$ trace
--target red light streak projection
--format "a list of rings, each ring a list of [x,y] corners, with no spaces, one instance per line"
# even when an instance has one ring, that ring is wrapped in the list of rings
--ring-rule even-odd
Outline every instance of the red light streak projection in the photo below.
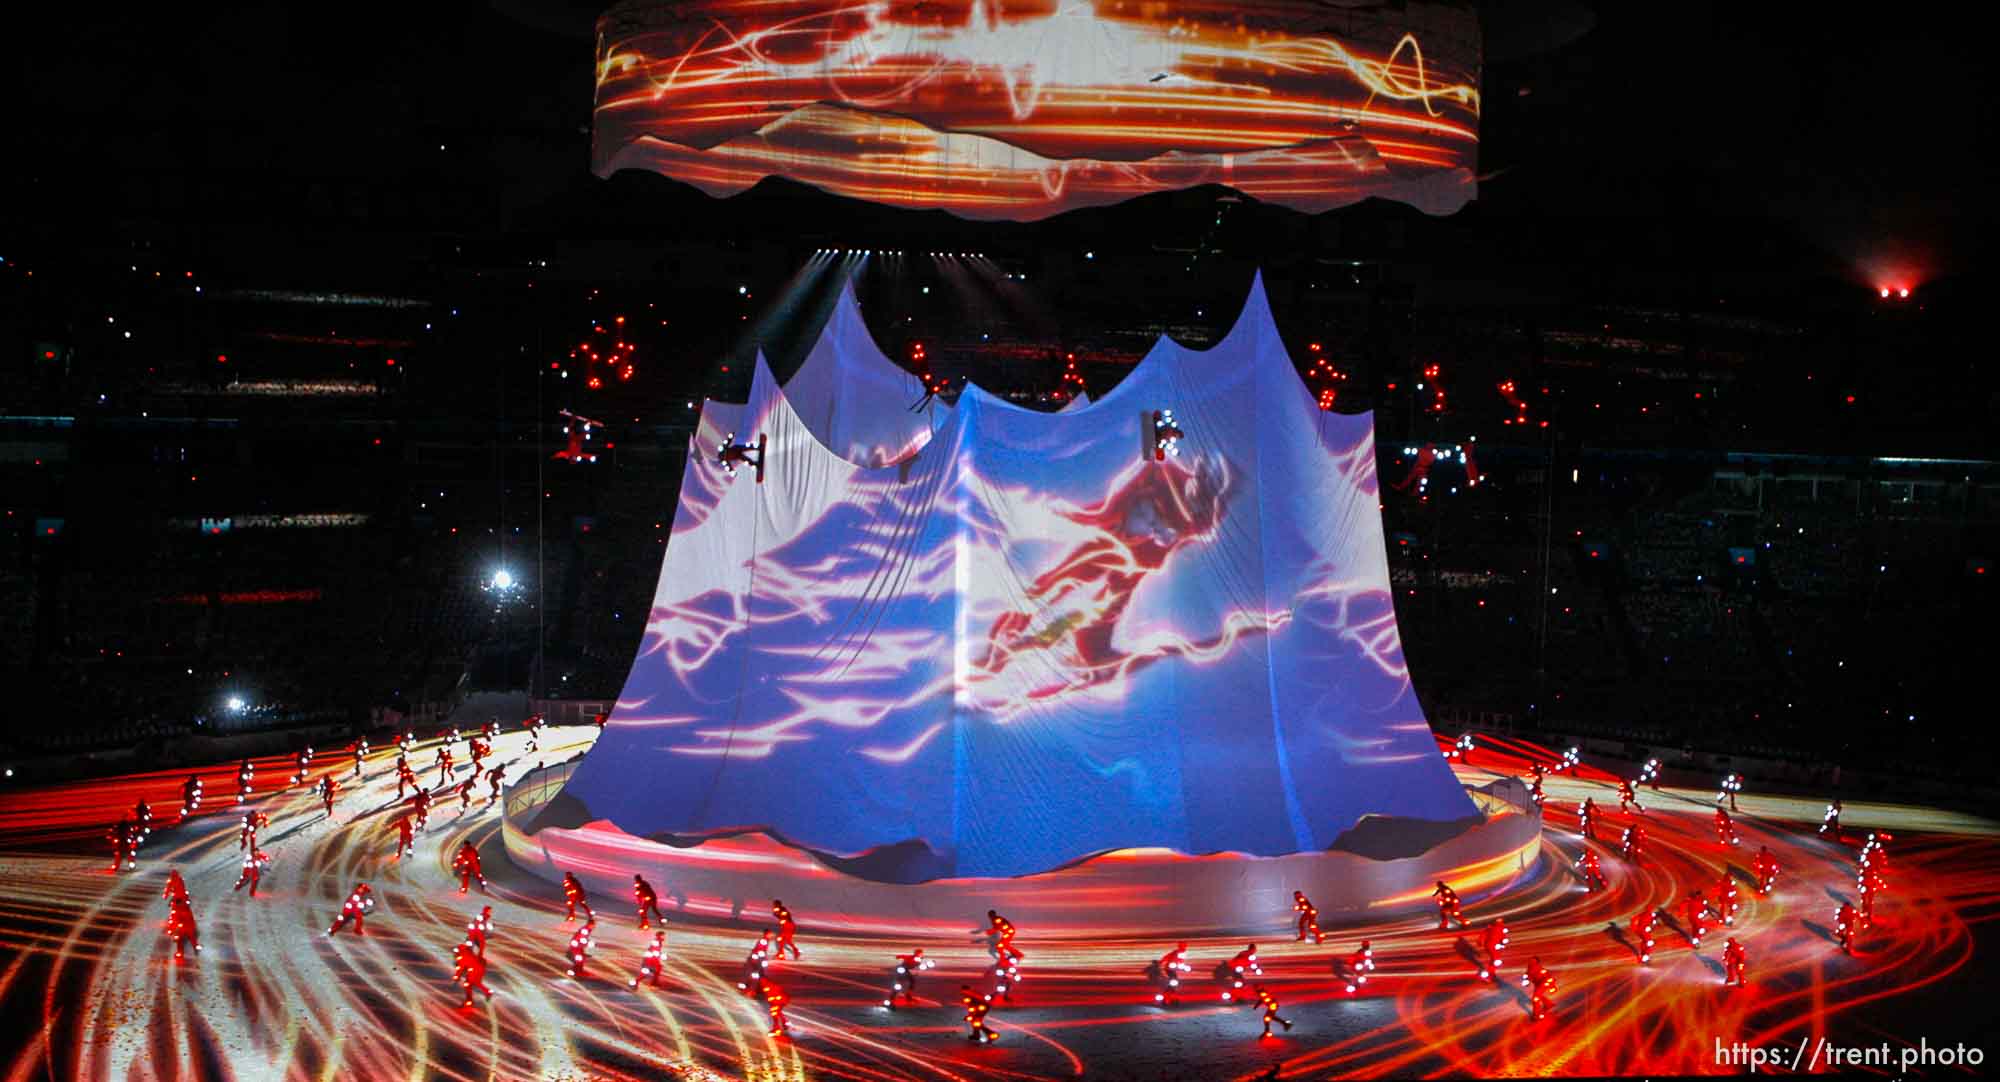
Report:
[[[515,1078],[832,1078],[888,1082],[1180,1075],[1249,1080],[1276,1066],[1280,1078],[1723,1073],[1713,1043],[1980,1041],[1990,1009],[1965,1000],[1994,974],[1973,933],[2000,908],[2000,825],[1913,806],[1846,804],[1846,845],[1816,835],[1823,800],[1745,794],[1740,801],[1741,848],[1714,841],[1712,789],[1644,790],[1650,849],[1638,867],[1597,843],[1610,888],[1586,894],[1573,873],[1577,802],[1597,798],[1600,837],[1614,838],[1633,817],[1615,812],[1614,776],[1589,766],[1549,776],[1540,865],[1499,897],[1465,894],[1471,931],[1440,932],[1423,906],[1335,928],[1320,947],[1294,941],[1289,903],[1275,906],[1266,926],[1191,940],[1181,1007],[1155,1005],[1145,966],[1171,947],[1112,896],[1079,913],[1078,928],[1021,927],[1022,981],[987,1017],[1002,1038],[992,1046],[967,1043],[955,990],[991,965],[970,912],[961,928],[836,929],[825,914],[798,912],[803,959],[766,965],[790,997],[791,1037],[771,1040],[762,1006],[736,991],[743,956],[785,880],[749,885],[740,914],[677,908],[673,883],[659,883],[669,922],[663,986],[628,988],[651,940],[618,897],[600,896],[592,978],[566,981],[559,891],[511,872],[496,852],[497,808],[443,800],[414,861],[393,862],[394,746],[387,745],[353,781],[349,754],[327,751],[311,773],[343,779],[332,823],[308,788],[261,788],[254,805],[271,816],[259,842],[275,858],[254,901],[227,889],[238,868],[231,762],[203,769],[215,810],[175,825],[180,771],[13,791],[0,798],[0,859],[9,885],[0,915],[0,1012],[12,1040],[0,1044],[0,1076],[8,1079]],[[1832,911],[1854,886],[1854,843],[1871,828],[1895,833],[1890,890],[1851,958],[1832,943]],[[1255,940],[1265,977],[1295,1028],[1259,1042],[1257,1014],[1220,1002],[1214,967]],[[1737,921],[1691,950],[1672,902],[1730,873],[1744,885]],[[144,796],[157,815],[137,871],[113,876],[104,857],[78,848]],[[484,904],[493,906],[487,978],[496,998],[461,1011],[450,952]],[[1554,752],[1484,734],[1458,773],[1468,784],[1519,775]],[[174,964],[159,891],[171,866],[184,873],[205,951]],[[361,939],[319,935],[349,889],[366,879],[380,900]],[[938,967],[920,979],[915,1007],[881,1007],[896,956],[920,945]],[[465,838],[486,849],[492,896],[460,897],[449,860]],[[1531,1024],[1518,974],[1537,957],[1558,978],[1549,1020]],[[1478,931],[1500,916],[1512,935],[1498,982],[1479,981]],[[1649,966],[1638,965],[1628,923],[1646,906],[1666,906]],[[1749,949],[1749,988],[1723,989],[1720,958],[1725,934]],[[1334,965],[1366,938],[1378,967],[1352,995]],[[1771,896],[1755,894],[1748,854],[1767,844],[1784,867]],[[576,754],[595,736],[589,726],[552,730],[543,738],[549,760]],[[514,731],[496,743],[510,777],[527,772],[526,736]],[[258,760],[259,782],[283,777],[290,756]]]
[[[987,218],[1030,219],[1152,192],[1215,183],[1311,212],[1377,196],[1402,200],[1431,213],[1450,213],[1473,197],[1480,101],[1478,23],[1470,6],[1447,2],[1335,8],[1299,0],[1161,5],[1120,0],[964,0],[843,3],[836,0],[633,0],[613,8],[598,23],[593,163],[600,176],[631,167],[660,171],[715,195],[735,194],[767,176],[784,176],[855,198]]]

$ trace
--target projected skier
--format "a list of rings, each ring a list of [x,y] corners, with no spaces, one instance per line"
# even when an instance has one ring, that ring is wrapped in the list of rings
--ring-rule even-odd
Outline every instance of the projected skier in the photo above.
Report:
[[[1057,509],[1056,514],[1095,532],[1033,581],[1026,596],[1036,610],[1007,612],[993,622],[985,653],[972,664],[986,676],[998,676],[1022,654],[1040,651],[1058,661],[1063,677],[1027,691],[1028,699],[1041,699],[1102,684],[1168,655],[1212,650],[1224,637],[1204,643],[1167,644],[1141,653],[1126,652],[1114,643],[1115,635],[1138,587],[1179,549],[1210,537],[1228,507],[1228,482],[1220,462],[1201,458],[1191,469],[1176,459],[1147,462],[1120,477],[1102,501],[1089,507]]]

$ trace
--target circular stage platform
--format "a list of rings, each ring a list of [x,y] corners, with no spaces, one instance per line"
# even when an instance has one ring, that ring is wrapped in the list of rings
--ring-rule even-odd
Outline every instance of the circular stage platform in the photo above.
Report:
[[[660,894],[663,908],[686,919],[763,925],[774,897],[801,914],[810,913],[816,931],[864,934],[964,935],[995,908],[1042,939],[1100,939],[1108,934],[1203,935],[1270,927],[1273,914],[1290,912],[1293,890],[1303,890],[1321,911],[1322,923],[1367,919],[1428,906],[1436,880],[1448,880],[1467,901],[1500,891],[1532,870],[1539,852],[1541,818],[1522,785],[1510,778],[1469,792],[1483,817],[1452,824],[1367,818],[1326,851],[1267,858],[1227,853],[1192,857],[1161,849],[1122,849],[1041,874],[1012,878],[958,878],[910,884],[876,882],[844,873],[814,855],[761,833],[734,834],[684,848],[630,835],[605,820],[552,826],[545,815],[573,764],[559,764],[528,774],[508,795],[503,833],[506,851],[515,866],[553,882],[573,872],[605,910],[617,911],[631,894],[633,874],[643,874]]]

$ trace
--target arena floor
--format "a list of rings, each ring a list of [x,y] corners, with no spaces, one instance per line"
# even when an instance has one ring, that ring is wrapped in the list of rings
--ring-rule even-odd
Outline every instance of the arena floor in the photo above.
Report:
[[[396,862],[394,747],[376,750],[356,783],[347,753],[322,750],[312,778],[331,770],[344,781],[331,822],[305,786],[277,792],[291,761],[259,760],[257,805],[271,816],[259,843],[274,858],[255,900],[230,890],[240,867],[232,763],[206,770],[207,805],[191,822],[173,825],[183,773],[136,775],[0,795],[0,1079],[564,1079],[687,1078],[919,1080],[1190,1079],[1742,1073],[1750,1046],[1807,1070],[1852,1050],[1880,1059],[1880,1073],[1964,1074],[1939,1058],[1979,1053],[1996,1019],[1991,919],[2000,909],[2000,823],[1918,807],[1848,804],[1845,845],[1817,835],[1824,800],[1743,796],[1739,848],[1716,841],[1713,792],[1641,791],[1651,846],[1636,868],[1615,852],[1624,825],[1612,779],[1589,768],[1550,780],[1540,865],[1504,896],[1467,905],[1474,932],[1441,932],[1428,912],[1327,929],[1325,945],[1295,942],[1289,910],[1244,937],[1195,942],[1183,1005],[1158,1007],[1144,967],[1171,946],[1135,926],[1092,944],[1037,943],[1033,927],[1020,929],[1025,961],[1015,1000],[992,1011],[997,1044],[969,1044],[954,992],[989,962],[975,939],[933,943],[815,934],[812,913],[797,913],[804,958],[771,969],[792,998],[790,1037],[770,1039],[764,1010],[735,987],[759,924],[671,919],[666,986],[629,990],[645,942],[626,898],[598,898],[598,946],[586,981],[567,979],[561,897],[538,880],[509,872],[483,782],[470,811],[442,792],[414,860]],[[1891,830],[1889,888],[1854,958],[1841,955],[1831,937],[1834,910],[1853,895],[1857,841],[1868,829]],[[1208,972],[1252,937],[1292,1030],[1260,1041],[1258,1012],[1221,1002]],[[461,1011],[449,952],[482,904],[493,905],[488,1004]],[[1743,911],[1694,950],[1681,930],[1680,899],[1727,876],[1741,883]],[[184,874],[206,950],[177,965],[164,929],[163,885],[170,865]],[[145,796],[158,818],[136,870],[113,875],[103,829]],[[1603,811],[1597,846],[1610,888],[1587,895],[1574,872],[1576,803],[1589,794]],[[522,732],[501,737],[495,756],[511,773],[584,750],[595,731],[563,727],[530,756]],[[880,1006],[893,957],[918,945],[939,965],[923,976],[924,1003],[892,1012]],[[1544,748],[1483,746],[1459,772],[1471,784],[1557,757]],[[366,938],[322,935],[350,887],[365,879],[377,890]],[[1517,975],[1532,956],[1557,975],[1555,1015],[1532,1023]],[[483,848],[492,896],[460,897],[449,857],[466,837]],[[1477,927],[1498,914],[1512,929],[1500,983],[1480,981]],[[1637,964],[1628,921],[1649,904],[1665,909],[1651,965]],[[1333,966],[1367,937],[1380,969],[1352,996]],[[1749,987],[1723,988],[1721,948],[1730,933],[1749,950]],[[1784,867],[1774,893],[1758,898],[1748,868],[1758,846],[1769,845]],[[435,740],[421,743],[411,763],[431,766]]]

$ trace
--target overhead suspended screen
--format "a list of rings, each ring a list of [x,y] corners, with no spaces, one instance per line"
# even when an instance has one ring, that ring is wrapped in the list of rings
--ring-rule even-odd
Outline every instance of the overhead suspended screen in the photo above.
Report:
[[[969,386],[954,407],[912,421],[906,389],[861,376],[882,367],[858,317],[836,317],[801,375],[781,389],[760,360],[748,405],[705,406],[642,645],[607,728],[564,790],[592,818],[609,819],[630,834],[688,843],[737,831],[764,831],[864,876],[894,880],[1030,874],[1124,847],[1275,855],[1324,849],[1367,815],[1454,822],[1475,812],[1435,747],[1401,654],[1381,529],[1371,418],[1320,412],[1285,355],[1259,286],[1233,332],[1206,353],[1164,340],[1105,396],[1058,413],[1033,413]],[[813,411],[792,398],[814,386]]]
[[[1376,195],[1447,214],[1473,197],[1478,131],[1480,50],[1476,12],[1462,3],[1333,4],[1317,0],[1254,0],[1248,3],[1132,3],[1113,0],[885,0],[629,0],[599,19],[593,162],[599,176],[630,168],[658,171],[718,196],[736,193],[769,176],[789,177],[845,196],[982,218],[1030,219],[1164,190],[1221,183],[1263,200],[1315,212]]]

